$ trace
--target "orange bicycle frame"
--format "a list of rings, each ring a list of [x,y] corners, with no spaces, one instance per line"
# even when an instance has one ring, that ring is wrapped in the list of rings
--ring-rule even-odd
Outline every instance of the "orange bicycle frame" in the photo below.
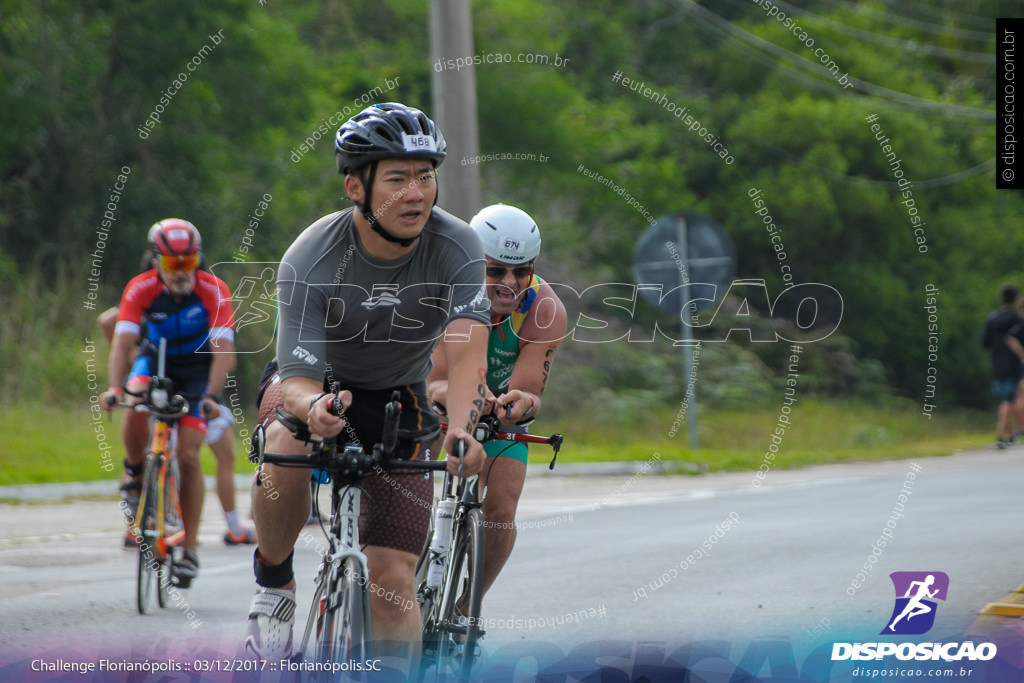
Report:
[[[176,490],[173,494],[174,501],[167,501],[164,494],[166,481],[169,475],[169,446],[173,425],[161,420],[155,420],[149,453],[147,457],[147,466],[159,466],[157,493],[156,513],[157,535],[152,544],[157,555],[162,557],[167,554],[168,548],[179,545],[183,541],[185,533],[183,527],[169,536],[167,534],[165,508],[169,503],[177,506],[177,517],[181,520],[180,500]],[[148,475],[146,484],[142,487],[138,511],[144,511],[148,489]],[[132,534],[138,538],[142,531],[139,527],[139,515],[138,512],[132,524]],[[156,459],[154,463],[148,463],[150,458]],[[181,484],[176,480],[175,489]]]

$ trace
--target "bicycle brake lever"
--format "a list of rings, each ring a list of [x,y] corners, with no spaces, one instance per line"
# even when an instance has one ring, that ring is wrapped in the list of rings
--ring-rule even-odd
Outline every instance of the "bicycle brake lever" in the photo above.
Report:
[[[550,437],[549,442],[553,448],[553,457],[549,465],[549,470],[553,470],[563,441],[563,436],[560,434],[554,434]]]

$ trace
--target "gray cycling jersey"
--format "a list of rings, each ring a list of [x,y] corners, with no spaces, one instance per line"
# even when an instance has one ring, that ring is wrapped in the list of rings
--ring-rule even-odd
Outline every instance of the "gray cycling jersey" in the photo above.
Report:
[[[321,381],[329,371],[347,386],[368,389],[390,388],[424,380],[432,367],[430,357],[447,323],[458,318],[470,318],[489,325],[488,302],[485,288],[483,251],[475,232],[457,217],[435,208],[411,254],[394,261],[383,261],[368,254],[359,240],[351,208],[322,218],[306,229],[285,253],[278,274],[279,333],[276,345],[280,377],[307,377]]]

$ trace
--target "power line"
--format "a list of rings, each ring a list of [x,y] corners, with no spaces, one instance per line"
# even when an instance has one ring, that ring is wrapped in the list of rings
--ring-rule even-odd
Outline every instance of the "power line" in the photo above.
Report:
[[[903,5],[913,5],[915,10],[919,12],[944,19],[944,18],[951,17],[964,24],[971,24],[980,29],[991,29],[993,17],[956,11],[955,9],[942,9],[910,0],[903,0]]]
[[[955,29],[902,16],[889,12],[882,12],[840,0],[822,0],[828,4],[838,7],[844,7],[856,12],[863,12],[876,15],[888,22],[901,24],[928,32],[982,42],[990,42],[993,38],[992,32],[986,32]]]
[[[860,176],[853,176],[839,173],[830,169],[808,162],[806,159],[793,154],[788,151],[773,144],[765,142],[760,142],[762,147],[775,151],[785,156],[795,164],[813,169],[816,172],[850,184],[859,184],[877,188],[891,190],[900,189],[896,182],[874,180]],[[912,180],[913,188],[924,189],[954,184],[966,178],[981,174],[994,167],[996,162],[995,157],[972,167],[943,177],[921,180]]]
[[[992,54],[951,49],[938,47],[913,41],[885,36],[847,25],[788,4],[782,0],[772,0],[773,4],[785,9],[788,14],[797,14],[828,25],[838,32],[859,37],[865,40],[888,45],[907,51],[989,64],[995,64],[995,56]]]
[[[751,59],[777,71],[790,80],[801,83],[805,86],[828,94],[834,97],[839,97],[860,102],[874,99],[858,92],[849,92],[845,89],[836,90],[830,71],[828,82],[813,77],[789,64],[772,58],[759,49],[738,40],[734,40],[734,45],[749,55]],[[978,122],[953,119],[947,121],[946,125],[975,130],[983,124]],[[731,33],[720,26],[708,21],[702,17],[697,18],[702,21],[713,31],[726,38],[734,37]],[[890,103],[897,107],[912,108],[898,103]],[[687,9],[680,7],[679,12],[683,13]]]
[[[902,0],[905,5],[914,5],[917,11],[925,15],[938,16],[941,20],[949,17],[957,19],[959,22],[972,24],[976,27],[982,29],[991,28],[993,20],[993,18],[964,13],[951,9],[942,9],[907,0]]]
[[[957,117],[977,120],[994,121],[996,117],[994,111],[940,103],[892,90],[851,77],[846,73],[846,77],[854,88],[881,98],[893,103],[920,110],[938,112]],[[746,39],[761,49],[789,60],[824,77],[835,80],[832,72],[818,64],[808,61],[789,51],[754,35],[690,0],[682,0],[686,6],[708,22],[716,25],[738,40]]]

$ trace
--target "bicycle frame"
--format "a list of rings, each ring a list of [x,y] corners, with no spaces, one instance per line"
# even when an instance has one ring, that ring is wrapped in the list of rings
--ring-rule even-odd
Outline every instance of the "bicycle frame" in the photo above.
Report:
[[[188,413],[188,404],[182,396],[170,395],[174,384],[164,375],[166,339],[160,339],[158,369],[145,393],[130,393],[144,399],[141,403],[121,403],[134,411],[149,413],[153,418],[150,441],[146,457],[138,506],[130,522],[130,533],[135,539],[140,551],[137,582],[137,605],[140,613],[145,614],[148,609],[153,581],[156,577],[158,602],[160,607],[166,607],[167,589],[175,562],[173,549],[184,545],[185,533],[180,502],[178,474],[172,439],[178,418]]]
[[[436,666],[439,675],[443,678],[442,669],[453,636],[462,637],[456,678],[468,678],[476,653],[476,642],[485,635],[478,622],[482,599],[483,561],[485,540],[481,506],[478,496],[479,475],[462,480],[455,486],[452,477],[446,474],[440,499],[435,502],[428,538],[417,564],[416,583],[421,612],[424,642],[424,666]],[[479,442],[498,441],[547,444],[553,448],[554,456],[549,467],[553,468],[564,437],[558,433],[548,437],[512,432],[501,432],[498,418],[486,415],[476,426],[474,436]],[[455,605],[460,597],[466,597],[466,626],[456,622]],[[466,585],[462,583],[462,571],[466,572]],[[442,525],[449,528],[439,534]]]
[[[432,621],[432,625],[438,628],[451,628],[453,624],[439,624],[442,606],[446,604],[449,598],[454,599],[449,593],[454,590],[452,572],[453,565],[450,561],[456,538],[454,531],[464,522],[470,509],[479,508],[483,505],[478,498],[479,475],[474,475],[455,482],[455,477],[446,472],[439,502],[448,501],[455,504],[452,516],[448,522],[451,528],[447,535],[448,541],[445,548],[435,557],[435,552],[430,548],[431,538],[427,538],[426,561],[430,564],[441,564],[442,568],[441,580],[434,585],[428,580],[426,585],[431,597],[435,597],[429,617]],[[432,517],[430,532],[433,533],[435,526],[441,518],[438,507]]]
[[[173,534],[168,535],[166,525],[166,502],[164,494],[165,486],[173,455],[169,448],[173,425],[158,417],[154,422],[153,434],[147,458],[147,469],[155,465],[159,467],[156,508],[156,518],[157,524],[156,537],[146,539],[154,548],[159,558],[167,555],[169,548],[178,546],[183,542],[185,534],[184,528],[176,530]],[[132,521],[132,534],[138,538],[147,534],[139,527],[141,514],[137,514]],[[140,496],[139,510],[145,510],[147,487],[143,486]],[[180,500],[176,498],[173,504],[177,506],[177,516],[181,519]]]
[[[374,445],[372,454],[366,454],[360,444],[348,444],[342,449],[336,439],[314,440],[307,426],[292,415],[277,408],[277,418],[297,439],[312,447],[306,456],[265,453],[265,435],[261,430],[254,436],[256,463],[317,468],[330,474],[333,480],[330,531],[326,533],[329,543],[317,572],[315,593],[299,649],[299,653],[307,653],[316,624],[314,660],[341,661],[345,659],[365,659],[371,656],[373,633],[367,558],[360,548],[358,527],[361,496],[360,479],[372,472],[395,469],[426,470],[443,469],[446,464],[432,461],[402,461],[389,459],[396,445],[401,404],[397,390],[386,407],[382,441]],[[336,398],[335,414],[341,413],[340,401]],[[341,390],[338,386],[332,386],[334,394]],[[344,646],[345,652],[334,652]]]

